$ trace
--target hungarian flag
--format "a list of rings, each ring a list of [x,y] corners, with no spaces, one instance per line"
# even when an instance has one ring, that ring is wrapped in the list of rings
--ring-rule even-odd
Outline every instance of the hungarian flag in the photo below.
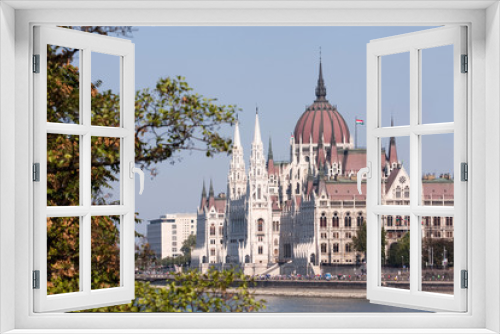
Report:
[[[356,117],[356,124],[363,125],[364,125],[364,121],[360,119],[358,119]]]

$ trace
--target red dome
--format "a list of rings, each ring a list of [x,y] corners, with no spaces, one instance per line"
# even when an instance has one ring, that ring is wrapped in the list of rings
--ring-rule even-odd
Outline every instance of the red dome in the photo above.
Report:
[[[326,101],[315,101],[313,105],[309,106],[297,122],[294,133],[295,142],[298,143],[302,137],[302,143],[309,144],[312,136],[312,143],[317,144],[320,142],[322,131],[324,138],[324,144],[330,144],[333,140],[332,136],[335,136],[335,142],[339,144],[344,142],[349,143],[350,139],[350,134],[349,129],[344,119],[337,110],[336,108]]]

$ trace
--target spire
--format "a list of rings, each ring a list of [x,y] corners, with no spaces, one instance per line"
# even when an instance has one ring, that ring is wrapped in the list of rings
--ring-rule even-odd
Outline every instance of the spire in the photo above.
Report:
[[[269,139],[268,157],[268,160],[273,160],[273,156],[272,143],[271,136]]]
[[[209,209],[215,206],[215,201],[213,185],[212,180],[211,178],[210,183],[209,196],[208,207]]]
[[[390,137],[389,152],[389,157],[388,155],[390,165],[392,166],[393,163],[398,164],[398,159],[397,155],[396,142],[395,137]],[[391,127],[394,126],[394,122],[392,116],[391,119]]]
[[[325,88],[322,71],[321,50],[320,52],[320,57],[319,72],[319,76],[316,89],[316,101],[326,101],[326,86]]]
[[[200,209],[202,209],[206,204],[206,194],[205,181],[203,181],[202,196],[201,195]]]
[[[269,143],[268,156],[268,160],[267,164],[268,172],[269,175],[274,174],[275,174],[275,170],[273,158],[272,143],[271,138],[269,138]]]
[[[233,141],[233,146],[236,147],[241,147],[240,133],[239,130],[239,120],[237,120],[235,124],[234,136]]]
[[[253,143],[261,143],[261,137],[259,120],[258,113],[258,108],[256,108],[256,112],[255,125],[254,134]]]
[[[214,196],[214,192],[212,178],[210,181],[209,196],[209,197],[213,197]]]

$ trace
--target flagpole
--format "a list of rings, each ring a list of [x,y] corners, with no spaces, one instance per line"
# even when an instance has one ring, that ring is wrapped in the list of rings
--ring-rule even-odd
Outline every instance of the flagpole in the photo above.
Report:
[[[355,116],[355,150],[357,147],[357,116]]]

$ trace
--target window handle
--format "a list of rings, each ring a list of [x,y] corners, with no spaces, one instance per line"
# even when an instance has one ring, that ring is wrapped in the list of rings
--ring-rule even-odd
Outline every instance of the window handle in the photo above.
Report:
[[[362,194],[361,186],[363,173],[364,174],[366,174],[367,179],[371,178],[371,162],[367,162],[368,166],[360,169],[357,173],[357,186],[359,194]]]
[[[135,167],[135,164],[132,160],[129,164],[129,177],[132,179],[134,179],[134,174],[136,173],[139,175],[140,179],[140,187],[139,194],[142,195],[144,188],[144,172],[139,168]]]

